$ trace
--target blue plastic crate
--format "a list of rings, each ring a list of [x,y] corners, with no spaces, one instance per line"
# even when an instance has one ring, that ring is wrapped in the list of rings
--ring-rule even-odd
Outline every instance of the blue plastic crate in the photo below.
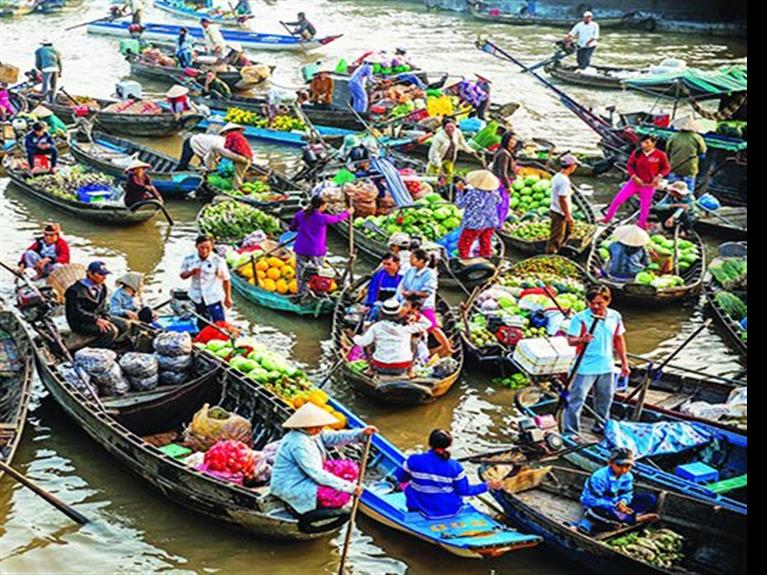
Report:
[[[199,331],[198,329],[196,320],[192,318],[190,319],[182,319],[175,316],[162,316],[157,318],[156,322],[165,330],[175,332],[186,332],[191,334],[195,334]]]
[[[677,467],[674,473],[678,476],[698,484],[717,482],[719,479],[719,471],[701,462],[687,464],[678,466]]]

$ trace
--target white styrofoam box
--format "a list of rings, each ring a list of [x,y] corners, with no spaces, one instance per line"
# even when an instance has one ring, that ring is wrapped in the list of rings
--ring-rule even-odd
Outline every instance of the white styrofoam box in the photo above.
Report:
[[[522,369],[532,375],[544,375],[566,373],[575,359],[575,348],[569,345],[566,336],[559,337],[522,339],[518,342],[513,355],[513,360]]]

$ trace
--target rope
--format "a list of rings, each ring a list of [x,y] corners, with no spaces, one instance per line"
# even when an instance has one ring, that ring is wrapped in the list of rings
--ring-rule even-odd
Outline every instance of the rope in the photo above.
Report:
[[[734,97],[730,103],[721,110],[716,112],[711,112],[704,109],[691,97],[690,100],[690,104],[697,113],[703,117],[710,120],[722,121],[727,120],[733,116],[742,106],[746,102],[747,96],[746,92]],[[690,94],[686,87],[684,87],[685,91]]]

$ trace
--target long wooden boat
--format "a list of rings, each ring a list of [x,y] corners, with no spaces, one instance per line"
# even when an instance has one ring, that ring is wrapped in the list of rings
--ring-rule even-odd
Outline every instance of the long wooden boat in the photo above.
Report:
[[[185,130],[190,130],[199,124],[204,118],[202,114],[194,112],[188,112],[177,118],[172,112],[163,112],[159,114],[130,114],[104,111],[100,109],[93,117],[94,125],[111,134],[131,136],[161,137],[175,135]]]
[[[732,575],[746,573],[747,535],[745,518],[734,512],[678,494],[647,486],[635,486],[637,491],[652,494],[657,498],[660,521],[606,531],[593,535],[584,534],[575,527],[584,513],[579,498],[589,474],[560,465],[553,466],[539,486],[519,493],[509,493],[503,490],[493,491],[493,495],[511,521],[522,529],[542,537],[546,545],[566,559],[577,563],[595,573],[628,573],[645,575],[702,573],[707,574]],[[672,569],[657,567],[646,560],[640,560],[610,544],[621,536],[645,528],[669,528],[685,538],[684,559]],[[486,478],[493,475],[495,465],[487,464],[480,467],[480,476]]]
[[[37,341],[35,355],[43,383],[66,414],[95,441],[129,470],[167,498],[200,514],[261,537],[290,540],[308,540],[335,533],[349,515],[340,514],[336,521],[314,524],[310,533],[304,530],[298,518],[279,500],[269,494],[268,487],[247,488],[206,474],[163,452],[161,448],[174,442],[182,429],[175,421],[190,422],[193,416],[206,402],[175,401],[170,390],[162,404],[166,421],[160,420],[152,435],[141,435],[120,421],[119,409],[102,408],[92,396],[61,377],[57,368],[63,361],[59,351],[44,338]],[[216,398],[215,402],[228,411],[243,416],[252,423],[256,450],[283,435],[282,423],[289,415],[286,405],[260,387],[246,385],[243,379],[221,372],[216,362],[206,362],[203,354],[198,354],[195,376],[204,380],[203,386]],[[151,351],[151,343],[156,331],[143,332],[134,349]],[[134,422],[138,416],[134,413],[131,418]],[[127,401],[124,395],[119,405]]]
[[[436,302],[436,310],[442,329],[456,351],[452,357],[458,364],[457,370],[444,377],[438,378],[430,377],[384,376],[355,371],[349,368],[345,361],[341,367],[344,379],[349,382],[355,390],[378,401],[391,404],[410,405],[430,402],[447,393],[458,379],[463,367],[463,350],[460,344],[457,320],[454,314],[444,299],[437,295]],[[353,345],[351,330],[347,329],[346,311],[349,306],[361,302],[366,294],[370,276],[365,276],[344,290],[339,298],[334,310],[332,330],[334,345],[339,359],[347,354]]]
[[[298,295],[286,295],[268,291],[250,283],[233,269],[231,275],[232,286],[235,291],[254,304],[273,310],[304,316],[318,317],[331,314],[336,304],[336,299],[331,296],[301,302]]]
[[[743,515],[747,515],[747,436],[702,422],[686,422],[696,431],[709,438],[708,442],[695,449],[689,449],[679,452],[638,458],[632,471],[637,481],[680,493],[712,505],[716,505]],[[593,471],[607,464],[611,451],[602,437],[588,431],[595,421],[584,414],[581,418],[580,440],[591,446],[563,455],[567,461],[587,471]],[[691,463],[703,463],[718,472],[719,479],[714,482],[698,483],[674,473],[678,466]],[[529,407],[525,407],[526,413],[531,416],[556,413],[560,400],[558,396],[551,395]],[[639,423],[651,424],[682,421],[678,417],[653,410],[649,406],[642,411]],[[608,426],[614,422],[627,421],[632,417],[634,405],[614,400]],[[567,434],[562,436],[564,446],[573,448],[581,444]]]
[[[744,413],[742,417],[732,417],[724,416],[718,419],[696,416],[683,410],[685,405],[694,402],[704,402],[712,405],[725,404],[733,390],[746,387],[747,382],[685,373],[684,371],[667,368],[657,375],[651,371],[649,386],[646,393],[644,406],[659,413],[690,421],[699,421],[737,433],[744,433],[747,429],[747,421]],[[620,401],[635,406],[638,391],[647,376],[647,366],[632,368],[626,391],[616,392],[616,398]]]
[[[8,170],[8,174],[12,183],[31,196],[70,214],[75,217],[100,224],[109,225],[133,225],[145,222],[152,218],[160,211],[161,207],[159,203],[155,201],[140,202],[131,208],[116,204],[100,202],[87,203],[64,197],[58,196],[45,189],[29,183],[30,175],[26,172],[15,170]]]
[[[225,42],[238,42],[244,49],[264,50],[305,51],[319,48],[341,37],[343,34],[328,36],[308,41],[295,36],[276,34],[266,34],[234,29],[220,29]],[[177,39],[181,25],[154,23],[143,23],[142,37],[147,40],[168,43],[173,43]],[[87,33],[122,37],[130,37],[130,21],[116,20],[114,21],[100,21],[92,23],[87,26]],[[204,37],[201,27],[185,26],[190,37],[197,41],[203,41]]]
[[[199,21],[203,17],[208,19],[212,22],[220,25],[233,26],[240,26],[242,23],[242,19],[234,14],[232,10],[223,14],[219,12],[212,12],[209,10],[202,10],[196,9],[189,3],[179,0],[154,0],[153,4],[156,8],[183,18],[192,19]]]
[[[608,286],[611,290],[613,298],[636,305],[656,305],[673,303],[700,293],[705,266],[705,249],[701,240],[697,233],[690,231],[686,239],[697,245],[700,256],[687,270],[680,270],[680,276],[684,281],[683,285],[665,289],[658,289],[648,284],[640,284],[634,281],[621,282],[610,277],[605,272],[607,263],[600,253],[600,244],[611,236],[618,224],[614,223],[598,233],[593,242],[588,256],[586,269],[591,282]]]
[[[34,366],[31,340],[27,331],[13,311],[0,309],[0,461],[7,465],[12,465],[14,456],[23,434],[32,387]],[[4,473],[0,469],[0,480]]]
[[[132,75],[170,83],[178,83],[178,79],[184,75],[184,69],[178,66],[165,66],[151,63],[143,59],[138,55],[131,52],[125,57],[130,64],[130,69]],[[231,88],[246,89],[257,85],[262,82],[248,83],[243,83],[243,78],[240,70],[224,70],[215,72],[217,77]]]
[[[82,163],[90,165],[122,181],[128,180],[124,170],[131,159],[136,158],[152,166],[148,173],[158,191],[166,198],[184,198],[197,191],[205,181],[200,171],[191,169],[178,171],[178,160],[147,147],[128,140],[115,137],[105,133],[92,132],[92,142],[82,131],[70,132],[68,139],[71,155]]]
[[[563,28],[570,28],[576,23],[578,19],[571,16],[540,16],[524,14],[517,14],[509,12],[502,12],[495,14],[482,10],[473,3],[469,7],[469,13],[475,18],[484,21],[514,25],[530,25],[545,26]],[[601,28],[615,28],[624,26],[626,23],[626,16],[615,16],[611,17],[598,17],[598,21]]]
[[[44,102],[44,106],[49,109],[66,124],[72,124],[75,120],[75,103],[67,96],[60,92],[56,96],[56,101],[53,103]],[[75,100],[87,100],[90,102],[87,117],[92,117],[95,113],[111,104],[118,101],[114,99],[85,97],[76,95],[72,95]],[[29,109],[34,109],[37,105],[41,104],[41,94],[37,91],[28,90],[23,93],[29,104]]]
[[[559,62],[555,62],[544,67],[544,71],[554,78],[563,82],[589,88],[622,90],[622,80],[628,77],[642,74],[642,69],[593,65],[587,70],[581,70],[575,65],[564,65]]]
[[[712,213],[701,210],[697,216],[694,226],[696,230],[703,234],[707,234],[725,239],[740,240],[744,240],[748,237],[747,226],[747,208],[742,206],[722,206]]]
[[[747,341],[743,339],[743,335],[746,330],[741,327],[740,322],[731,317],[716,300],[716,295],[724,289],[716,280],[709,270],[704,277],[702,285],[706,303],[712,310],[717,321],[725,331],[729,338],[734,344],[737,350],[745,356],[747,353]],[[739,288],[731,292],[742,300],[747,304],[747,289]],[[711,265],[721,261],[721,256],[713,259]]]
[[[481,311],[480,302],[483,293],[498,284],[503,285],[514,283],[513,278],[531,280],[541,277],[547,278],[545,285],[551,285],[550,277],[556,277],[563,282],[569,282],[585,291],[588,280],[585,270],[578,264],[570,259],[557,255],[538,255],[518,262],[503,270],[496,281],[480,289],[475,289],[467,300],[461,304],[461,317],[460,334],[468,361],[485,371],[495,375],[506,376],[519,371],[518,367],[511,361],[515,346],[504,344],[497,340],[480,345],[471,337],[470,316]]]

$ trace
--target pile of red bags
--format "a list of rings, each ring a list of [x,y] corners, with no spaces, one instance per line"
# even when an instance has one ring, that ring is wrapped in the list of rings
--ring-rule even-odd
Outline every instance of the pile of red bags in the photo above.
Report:
[[[222,473],[233,474],[241,474],[245,478],[250,478],[254,475],[256,464],[256,457],[255,452],[240,441],[230,440],[227,440],[218,442],[205,453],[204,459],[204,463],[208,470]]]

